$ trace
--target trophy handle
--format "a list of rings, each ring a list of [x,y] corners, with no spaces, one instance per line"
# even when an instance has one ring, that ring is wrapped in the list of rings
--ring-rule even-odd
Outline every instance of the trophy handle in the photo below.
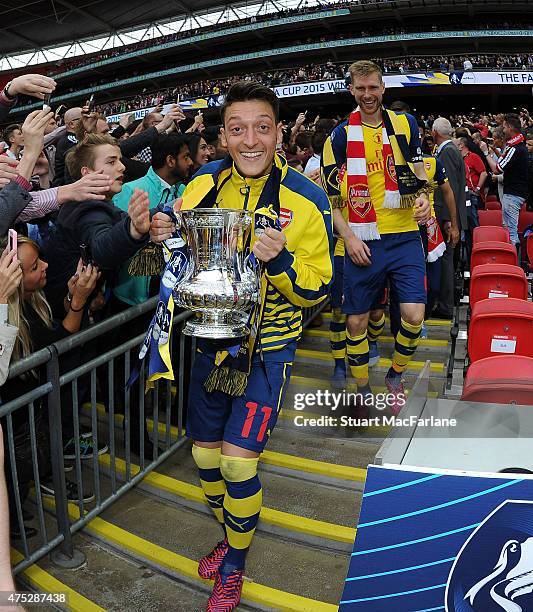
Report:
[[[245,257],[244,262],[244,269],[248,268],[255,276],[258,283],[260,283],[260,266],[258,261],[256,258],[254,253],[252,251]]]
[[[172,209],[174,213],[176,220],[176,229],[181,229],[183,226],[183,222],[180,210],[176,211],[174,208],[174,205],[176,201],[175,199],[172,203]]]

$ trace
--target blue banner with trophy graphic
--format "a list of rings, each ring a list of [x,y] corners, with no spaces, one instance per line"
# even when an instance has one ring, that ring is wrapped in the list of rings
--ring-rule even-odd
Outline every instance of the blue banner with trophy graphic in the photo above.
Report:
[[[533,477],[525,474],[490,475],[431,471],[423,472],[374,466],[369,466],[355,543],[340,605],[340,611],[369,612],[522,612],[533,611]]]

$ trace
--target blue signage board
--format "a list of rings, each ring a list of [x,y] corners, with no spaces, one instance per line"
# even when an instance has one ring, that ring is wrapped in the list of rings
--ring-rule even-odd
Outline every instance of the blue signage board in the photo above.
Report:
[[[419,472],[413,468],[403,469],[369,466],[356,537],[340,607],[340,611],[367,612],[428,612],[444,610],[450,612],[533,612],[533,478],[520,474],[487,474],[430,470]]]

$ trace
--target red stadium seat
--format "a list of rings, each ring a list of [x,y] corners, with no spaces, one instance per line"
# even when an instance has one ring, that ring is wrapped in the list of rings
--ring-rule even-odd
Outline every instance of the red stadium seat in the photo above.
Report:
[[[485,226],[485,225],[502,226],[502,210],[479,210],[478,213],[479,221],[480,225]]]
[[[485,207],[486,210],[501,210],[501,205],[499,201],[497,200],[487,200]]]
[[[527,254],[530,265],[530,267],[533,266],[533,234],[530,234],[527,239]]]
[[[522,405],[533,405],[533,358],[519,355],[499,355],[478,360],[469,367],[465,380],[461,400],[466,401],[505,404],[512,403]]]
[[[473,233],[473,243],[487,241],[510,242],[510,237],[508,229],[500,226],[487,226],[485,225],[474,228]]]
[[[494,194],[488,194],[486,198],[487,202],[489,200],[494,200],[499,201],[499,199],[498,195]]]
[[[485,299],[506,298],[510,297],[520,299],[527,300],[528,294],[528,287],[526,275],[522,268],[513,265],[505,264],[481,264],[472,269],[470,283],[469,302],[472,309],[477,302]]]
[[[529,226],[529,225],[533,225],[533,211],[529,211],[522,208],[519,215],[518,230],[519,236],[524,232],[525,228]]]
[[[473,270],[477,265],[484,264],[494,264],[499,263],[503,264],[518,265],[516,248],[508,242],[488,241],[483,242],[477,242],[473,245],[471,258],[470,269]]]
[[[468,335],[468,355],[471,363],[487,357],[503,354],[523,355],[533,358],[533,303],[520,299],[510,297],[505,299],[487,299],[479,301],[473,306]]]

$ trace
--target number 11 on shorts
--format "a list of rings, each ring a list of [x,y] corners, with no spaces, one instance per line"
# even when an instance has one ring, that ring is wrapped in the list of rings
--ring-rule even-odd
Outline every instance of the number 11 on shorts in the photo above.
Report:
[[[248,438],[251,430],[252,425],[257,413],[258,406],[257,402],[250,401],[245,404],[248,411],[244,425],[241,432],[242,438]],[[272,408],[267,406],[262,406],[260,412],[263,415],[261,425],[256,439],[259,443],[263,441],[267,426],[272,412]]]

